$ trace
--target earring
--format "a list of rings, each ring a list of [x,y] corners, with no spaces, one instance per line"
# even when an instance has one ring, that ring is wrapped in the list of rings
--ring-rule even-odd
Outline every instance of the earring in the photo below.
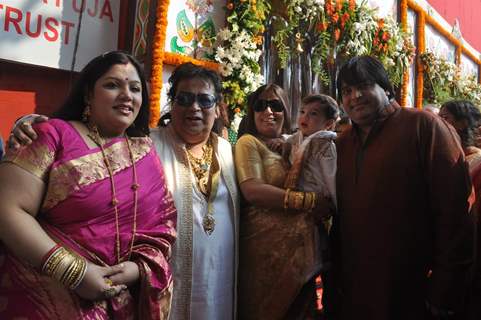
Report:
[[[84,123],[88,123],[89,121],[89,120],[91,113],[90,109],[90,105],[87,104],[84,109],[83,113],[82,114],[82,122]]]

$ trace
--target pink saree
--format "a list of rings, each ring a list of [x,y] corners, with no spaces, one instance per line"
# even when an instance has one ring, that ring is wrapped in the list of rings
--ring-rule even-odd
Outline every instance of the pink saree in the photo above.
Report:
[[[176,212],[172,198],[167,189],[162,167],[149,137],[129,138],[134,158],[139,183],[136,222],[137,227],[130,259],[129,252],[133,228],[134,198],[131,186],[134,180],[132,166],[125,138],[116,138],[103,146],[111,163],[118,201],[121,262],[128,259],[139,266],[140,280],[136,286],[124,291],[117,297],[107,300],[93,302],[82,299],[53,279],[40,273],[34,268],[18,259],[0,244],[0,319],[112,319],[162,319],[167,318],[170,305],[172,278],[169,262],[172,245],[175,239]],[[56,119],[36,126],[39,137],[33,144],[16,152],[8,152],[4,161],[12,162],[45,181],[47,188],[42,207],[37,219],[47,233],[59,243],[73,250],[95,264],[103,266],[116,264],[116,235],[115,212],[111,204],[112,194],[108,172],[99,148],[89,149],[77,131],[67,122]]]

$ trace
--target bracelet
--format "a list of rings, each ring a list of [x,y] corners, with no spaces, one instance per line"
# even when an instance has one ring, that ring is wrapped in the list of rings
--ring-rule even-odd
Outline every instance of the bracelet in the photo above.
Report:
[[[57,244],[49,250],[42,258],[40,265],[40,267],[44,266],[47,260],[53,253],[54,252],[61,247],[59,244]]]
[[[289,194],[291,190],[290,188],[287,188],[285,193],[283,203],[283,207],[285,210],[289,208]]]
[[[306,196],[307,201],[305,201],[303,209],[308,211],[312,211],[316,206],[316,204],[317,196],[315,192],[306,192]]]
[[[305,194],[304,192],[294,191],[290,191],[288,195],[287,206],[289,209],[302,210],[304,207],[305,198]]]
[[[284,209],[292,209],[299,210],[312,211],[316,207],[317,197],[316,192],[307,192],[293,191],[288,188],[284,197]]]
[[[50,250],[47,254],[50,253],[45,260],[42,266],[42,272],[51,277],[59,281],[59,282],[73,290],[78,287],[85,275],[87,270],[87,263],[86,259],[68,251],[65,247],[57,246]]]

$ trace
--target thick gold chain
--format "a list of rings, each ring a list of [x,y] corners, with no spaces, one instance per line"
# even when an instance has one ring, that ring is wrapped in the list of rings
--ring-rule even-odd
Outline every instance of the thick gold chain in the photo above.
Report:
[[[193,172],[196,179],[197,185],[199,189],[204,195],[208,197],[210,191],[209,184],[209,174],[212,162],[213,151],[213,147],[210,143],[206,143],[202,148],[203,153],[201,158],[197,158],[187,149],[187,156]]]

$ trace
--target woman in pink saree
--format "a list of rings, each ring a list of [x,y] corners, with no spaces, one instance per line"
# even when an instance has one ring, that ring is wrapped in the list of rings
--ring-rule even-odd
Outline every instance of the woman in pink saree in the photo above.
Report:
[[[94,59],[83,69],[77,84],[64,105],[53,119],[36,126],[38,137],[32,144],[15,151],[9,150],[0,166],[0,305],[0,319],[166,319],[169,311],[172,282],[169,260],[175,236],[176,211],[170,194],[167,189],[161,165],[148,134],[148,103],[146,83],[140,65],[129,55],[119,52],[110,52]]]

